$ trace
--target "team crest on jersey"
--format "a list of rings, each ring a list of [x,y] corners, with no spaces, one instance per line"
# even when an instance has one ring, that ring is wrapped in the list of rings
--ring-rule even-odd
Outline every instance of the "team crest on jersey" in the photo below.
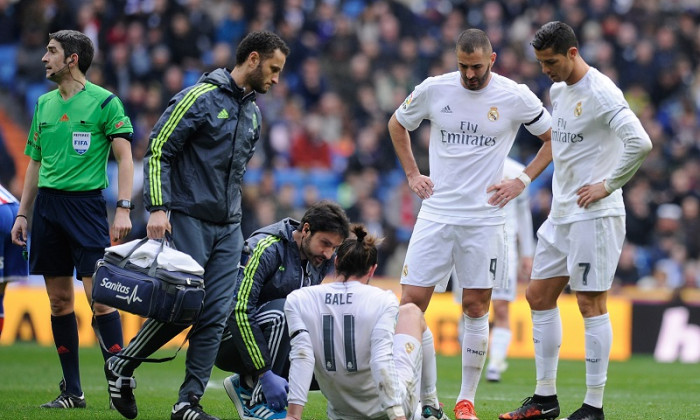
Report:
[[[405,344],[405,349],[407,354],[411,354],[414,350],[415,349],[415,345],[414,344],[409,342]]]
[[[91,140],[91,133],[87,132],[74,132],[72,138],[72,144],[74,149],[79,155],[83,155],[89,149]]]
[[[402,106],[405,111],[412,101],[412,94],[414,93],[411,93],[405,100]]]
[[[574,115],[577,117],[581,116],[582,112],[582,102],[578,102],[576,105],[574,112]]]
[[[488,112],[487,116],[490,121],[496,121],[499,117],[499,113],[497,107],[491,107],[489,111]]]
[[[402,273],[403,277],[406,277],[408,274],[408,266],[406,263],[403,267]]]

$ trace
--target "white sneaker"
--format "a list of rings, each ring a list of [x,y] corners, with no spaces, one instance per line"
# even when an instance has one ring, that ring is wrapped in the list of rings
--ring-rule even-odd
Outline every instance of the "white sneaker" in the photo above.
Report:
[[[486,377],[487,381],[492,382],[500,382],[501,378],[501,371],[495,368],[493,368],[489,367],[486,372]]]

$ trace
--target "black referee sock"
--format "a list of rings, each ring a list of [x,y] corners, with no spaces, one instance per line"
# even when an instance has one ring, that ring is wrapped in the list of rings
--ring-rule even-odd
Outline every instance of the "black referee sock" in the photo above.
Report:
[[[74,312],[65,315],[61,316],[51,316],[51,322],[54,339],[55,344],[61,365],[66,386],[66,392],[80,397],[83,394],[80,381],[79,360],[79,342],[77,320]]]
[[[99,333],[105,348],[100,347],[105,361],[110,357],[119,352],[123,347],[123,338],[121,320],[118,310],[104,315],[95,316],[96,323],[96,327]]]

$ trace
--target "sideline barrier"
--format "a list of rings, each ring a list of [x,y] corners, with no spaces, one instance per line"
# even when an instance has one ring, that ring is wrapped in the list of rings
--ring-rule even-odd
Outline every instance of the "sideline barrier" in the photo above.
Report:
[[[50,311],[48,298],[43,287],[9,287],[5,299],[5,325],[0,341],[0,345],[9,345],[15,342],[34,341],[42,345],[50,346],[54,345],[50,323]],[[426,314],[426,320],[432,331],[438,353],[445,355],[455,355],[460,353],[460,344],[458,340],[458,333],[461,311],[459,306],[454,300],[451,293],[435,294]],[[585,358],[583,323],[573,296],[565,295],[560,298],[559,305],[562,316],[563,330],[563,343],[561,349],[561,358],[566,359],[581,359]],[[611,355],[611,360],[626,360],[631,355],[631,304],[626,300],[612,297],[607,301],[613,325],[614,337]],[[509,353],[511,357],[534,357],[534,352],[529,308],[524,298],[520,297],[510,307],[513,338]],[[75,298],[75,306],[79,329],[79,338],[81,346],[92,346],[97,344],[91,324],[91,312],[81,289],[76,289]],[[125,343],[134,337],[145,320],[137,315],[121,312]],[[180,346],[185,336],[186,330],[171,341],[168,345]]]

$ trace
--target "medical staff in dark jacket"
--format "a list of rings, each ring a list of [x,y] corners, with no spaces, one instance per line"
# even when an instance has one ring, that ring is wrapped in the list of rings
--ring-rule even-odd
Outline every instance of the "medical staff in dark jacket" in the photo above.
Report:
[[[239,412],[240,418],[269,419],[285,418],[287,400],[290,341],[284,314],[284,305],[288,294],[302,287],[320,284],[332,267],[336,249],[349,235],[349,224],[346,214],[338,204],[327,201],[322,201],[310,206],[300,221],[287,218],[254,232],[246,242],[241,260],[241,266],[230,314],[216,361],[216,366],[223,370],[237,372],[224,381],[225,389]]]
[[[146,208],[150,213],[147,228],[148,238],[163,238],[167,230],[172,232],[176,248],[189,254],[205,269],[204,278],[206,295],[202,312],[191,336],[187,353],[185,379],[179,390],[179,397],[171,412],[171,420],[189,419],[208,420],[217,418],[204,412],[199,403],[210,377],[236,282],[237,268],[233,262],[240,259],[243,242],[241,231],[241,184],[246,165],[260,136],[261,113],[255,101],[257,93],[265,93],[278,81],[290,49],[276,34],[263,31],[249,33],[236,48],[236,64],[233,70],[219,69],[203,75],[198,82],[175,95],[151,133],[148,150],[144,159],[144,196]],[[108,360],[105,367],[111,397],[117,410],[129,419],[137,417],[137,407],[133,392],[136,384],[132,376],[141,361],[133,359],[147,357],[180,333],[184,328],[149,319],[119,355]]]

